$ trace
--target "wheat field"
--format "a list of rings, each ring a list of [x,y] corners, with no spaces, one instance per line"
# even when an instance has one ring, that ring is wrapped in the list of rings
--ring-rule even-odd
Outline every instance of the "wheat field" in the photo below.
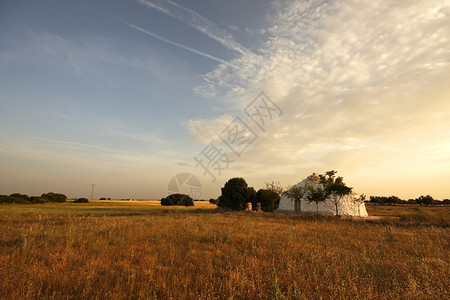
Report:
[[[163,208],[156,202],[125,202],[103,201],[83,204],[0,205],[0,299],[321,299],[446,299],[449,294],[449,247],[450,235],[448,226],[439,222],[448,222],[449,208],[444,207],[434,211],[424,208],[418,213],[427,217],[417,217],[417,210],[407,211],[397,207],[397,215],[413,216],[382,221],[363,221],[341,220],[331,217],[280,215],[219,210],[209,203],[197,202],[193,208]],[[369,214],[396,215],[385,208],[368,207]]]

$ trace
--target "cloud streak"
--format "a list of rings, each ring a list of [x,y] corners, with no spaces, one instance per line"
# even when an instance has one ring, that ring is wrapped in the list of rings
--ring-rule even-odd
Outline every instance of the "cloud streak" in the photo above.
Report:
[[[112,152],[111,149],[95,145],[88,144],[75,142],[59,140],[49,139],[37,137],[33,137],[33,136],[29,138],[31,138],[37,140],[54,143],[67,145],[78,146],[82,146],[80,147],[95,149],[110,152]]]
[[[2,153],[11,158],[25,164],[26,165],[32,168],[39,166],[36,162],[30,159],[29,158],[18,151],[13,147],[8,145],[0,140],[0,153]]]
[[[233,65],[226,61],[198,50],[192,48],[172,41],[158,35],[154,33],[144,29],[140,27],[127,22],[121,22],[126,25],[128,25],[127,26],[147,35],[174,46],[178,47],[196,54],[210,59],[230,67],[234,67]]]
[[[137,0],[142,4],[159,11],[176,19],[177,19],[223,45],[227,49],[243,54],[250,51],[241,45],[234,39],[232,35],[220,29],[214,22],[195,11],[170,0],[165,0],[164,2],[169,4],[171,8],[165,7],[161,4],[157,4],[153,1],[145,0]]]

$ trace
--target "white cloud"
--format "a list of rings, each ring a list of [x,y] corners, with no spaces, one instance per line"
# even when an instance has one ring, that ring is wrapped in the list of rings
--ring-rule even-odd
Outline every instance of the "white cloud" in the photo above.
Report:
[[[419,149],[404,141],[414,138],[426,142],[431,131],[438,137],[433,142],[449,138],[450,100],[448,86],[450,86],[450,17],[450,1],[431,0],[402,2],[385,0],[373,1],[344,0],[340,1],[284,1],[278,6],[279,12],[273,19],[273,23],[267,30],[268,39],[261,43],[258,54],[248,53],[230,62],[240,68],[230,69],[219,67],[205,75],[205,84],[196,88],[197,92],[227,99],[241,106],[245,105],[261,90],[267,91],[285,112],[282,118],[272,122],[270,132],[279,138],[261,138],[256,141],[243,159],[248,164],[265,162],[269,166],[282,164],[287,168],[307,162],[317,169],[339,167],[344,168],[349,161],[340,158],[358,152],[355,164],[366,162],[377,166],[378,171],[395,166],[395,161],[390,160],[390,153],[378,153],[379,149],[385,147],[406,152],[405,159],[410,159],[422,155],[433,155],[437,148]],[[197,136],[204,125],[208,131],[214,122],[198,121]],[[435,129],[443,125],[447,131],[439,131]],[[445,164],[450,166],[448,159]]]
[[[233,120],[233,116],[226,114],[214,119],[193,119],[188,121],[185,125],[188,129],[192,138],[196,141],[203,144],[208,144],[218,137],[222,130],[228,126]]]
[[[145,5],[149,7],[157,10],[172,17],[176,17],[169,9],[165,8],[161,5],[159,5],[147,0],[138,0],[140,3]]]

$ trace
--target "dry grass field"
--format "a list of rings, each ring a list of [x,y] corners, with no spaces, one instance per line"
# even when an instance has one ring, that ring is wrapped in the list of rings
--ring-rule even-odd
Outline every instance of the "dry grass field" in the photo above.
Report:
[[[383,221],[393,220],[395,222],[397,221],[403,224],[418,225],[433,225],[447,227],[450,225],[450,206],[431,206],[409,205],[397,205],[393,206],[389,205],[376,205],[366,204],[366,208],[368,212],[369,216],[378,216],[387,218]]]
[[[449,294],[449,250],[450,233],[448,225],[450,211],[449,207],[368,207],[369,214],[397,217],[378,221],[355,221],[309,215],[295,216],[222,211],[207,203],[196,203],[194,208],[173,208],[161,207],[158,202],[125,202],[104,201],[81,204],[0,205],[0,299],[271,299],[447,299]]]

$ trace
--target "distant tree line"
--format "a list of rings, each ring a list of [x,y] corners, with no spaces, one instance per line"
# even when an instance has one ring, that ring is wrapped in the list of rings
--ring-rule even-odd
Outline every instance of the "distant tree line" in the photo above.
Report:
[[[435,200],[432,196],[428,195],[424,196],[425,195],[421,195],[421,196],[415,199],[403,200],[396,196],[388,196],[390,197],[382,196],[370,196],[370,200],[368,201],[369,203],[386,205],[403,204],[414,204],[427,205],[425,206],[432,205],[440,204],[449,205],[450,203],[450,199],[444,199],[443,201]]]
[[[6,203],[29,204],[34,204],[51,202],[62,203],[67,201],[66,195],[58,193],[50,192],[49,193],[45,193],[40,196],[29,196],[25,194],[15,193],[9,195],[0,195],[0,203]]]
[[[31,204],[54,203],[63,203],[67,202],[67,196],[63,194],[59,193],[49,192],[50,193],[45,193],[40,196],[29,196],[25,194],[15,193],[9,195],[0,195],[0,203],[4,203],[27,204]],[[74,203],[87,203],[89,199],[83,198],[79,198],[74,201]]]

